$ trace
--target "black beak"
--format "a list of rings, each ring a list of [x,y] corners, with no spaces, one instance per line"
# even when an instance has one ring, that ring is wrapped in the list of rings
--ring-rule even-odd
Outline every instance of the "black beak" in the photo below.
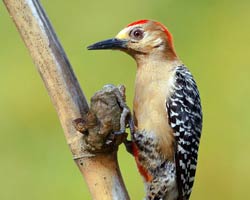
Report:
[[[113,39],[110,39],[98,42],[87,47],[88,50],[94,50],[111,49],[125,49],[127,46],[127,40],[122,40],[115,38],[111,38]]]

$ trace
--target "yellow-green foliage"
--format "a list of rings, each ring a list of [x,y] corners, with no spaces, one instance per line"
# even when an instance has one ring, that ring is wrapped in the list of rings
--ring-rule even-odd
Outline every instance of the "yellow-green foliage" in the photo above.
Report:
[[[198,167],[192,200],[225,200],[250,199],[248,188],[250,183],[250,116],[250,64],[249,60],[250,52],[250,1],[244,0],[236,1],[230,0],[178,1],[168,0],[162,1],[134,0],[120,1],[93,1],[77,0],[73,1],[43,0],[42,2],[74,69],[88,99],[97,90],[107,83],[122,84],[127,85],[127,93],[128,105],[132,106],[135,71],[135,64],[133,60],[123,53],[111,51],[87,51],[86,46],[94,42],[112,37],[127,24],[133,21],[144,18],[155,19],[165,24],[174,35],[176,51],[195,76],[201,94],[204,116],[204,128],[200,147]],[[0,71],[0,182],[0,200],[47,200],[90,199],[88,189],[72,159],[56,114],[41,80],[21,39],[8,15],[2,2],[0,8],[0,38],[1,42]],[[132,200],[142,199],[144,191],[142,181],[138,174],[133,158],[121,147],[119,153],[120,166]]]

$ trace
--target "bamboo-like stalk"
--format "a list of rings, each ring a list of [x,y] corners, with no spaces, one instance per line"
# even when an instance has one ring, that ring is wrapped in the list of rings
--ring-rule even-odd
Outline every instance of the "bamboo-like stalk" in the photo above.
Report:
[[[72,123],[74,119],[84,116],[88,110],[88,105],[86,100],[64,51],[58,40],[50,23],[39,1],[37,0],[3,0],[23,40],[26,45],[47,89],[56,110],[65,134],[66,139],[72,153],[75,161],[86,181],[93,199],[98,200],[128,200],[129,196],[122,180],[117,160],[117,156],[115,152],[109,154],[101,153],[94,155],[85,150],[85,145],[82,134],[76,131]]]

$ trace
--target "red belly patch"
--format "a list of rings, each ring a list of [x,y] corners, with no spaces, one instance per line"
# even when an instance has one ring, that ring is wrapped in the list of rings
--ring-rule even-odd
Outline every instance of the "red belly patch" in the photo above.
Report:
[[[133,155],[134,155],[137,166],[138,169],[140,173],[144,178],[146,182],[150,182],[152,181],[152,177],[150,173],[141,165],[138,158],[139,156],[139,150],[135,143],[132,143],[132,147]]]

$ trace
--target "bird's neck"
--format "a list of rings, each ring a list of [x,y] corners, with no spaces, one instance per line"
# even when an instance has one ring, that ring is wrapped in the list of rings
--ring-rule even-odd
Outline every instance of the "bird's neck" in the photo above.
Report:
[[[154,80],[155,79],[160,80],[158,79],[163,79],[163,81],[167,78],[169,73],[170,74],[176,67],[181,65],[182,64],[181,60],[179,60],[176,56],[174,59],[162,58],[163,57],[158,58],[154,56],[144,56],[137,59],[136,58],[137,68],[136,78],[138,78],[141,76],[145,79],[147,75],[149,79],[148,81],[150,82]]]

